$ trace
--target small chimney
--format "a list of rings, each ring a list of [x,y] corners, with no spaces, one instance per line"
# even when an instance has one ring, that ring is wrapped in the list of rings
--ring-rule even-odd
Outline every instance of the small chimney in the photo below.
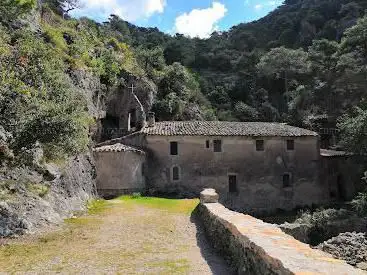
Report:
[[[155,113],[153,112],[149,112],[147,118],[147,123],[148,127],[154,127],[155,125]]]

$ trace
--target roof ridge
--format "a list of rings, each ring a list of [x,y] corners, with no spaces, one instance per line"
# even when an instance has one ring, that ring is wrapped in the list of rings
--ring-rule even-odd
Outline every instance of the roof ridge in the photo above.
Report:
[[[204,121],[194,120],[192,121],[165,121],[157,122],[153,125],[143,128],[142,132],[148,135],[178,136],[182,136],[186,135],[191,136],[318,136],[317,133],[306,129],[293,126],[279,122],[242,122],[220,121]]]

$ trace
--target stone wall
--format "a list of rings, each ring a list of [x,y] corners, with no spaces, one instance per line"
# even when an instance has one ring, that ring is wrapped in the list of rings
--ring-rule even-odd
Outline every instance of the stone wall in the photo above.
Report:
[[[330,255],[321,251],[312,249],[307,245],[296,240],[292,237],[284,233],[274,225],[265,223],[250,216],[231,211],[220,204],[212,197],[215,190],[207,191],[201,195],[201,203],[198,208],[198,214],[202,221],[207,235],[218,252],[225,257],[228,262],[236,269],[238,274],[260,275],[273,274],[331,274],[335,275],[360,274],[366,274],[362,271],[354,268],[343,261],[335,259]]]
[[[110,151],[96,152],[94,153],[95,157],[97,174],[97,190],[99,195],[106,198],[114,197],[128,193],[145,191],[145,180],[143,174],[143,168],[145,160],[145,156],[144,152],[138,150],[134,151],[127,150],[118,152]]]
[[[317,137],[301,137],[295,138],[295,151],[286,150],[286,142],[288,138],[276,137],[269,137],[259,138],[265,140],[265,151],[256,151],[256,139],[249,137],[197,137],[187,136],[177,137],[155,136],[146,136],[146,145],[149,156],[149,169],[147,181],[153,190],[162,192],[182,194],[186,196],[197,196],[203,188],[215,188],[221,196],[221,202],[232,209],[243,211],[253,211],[258,213],[275,211],[279,209],[289,210],[301,206],[324,203],[328,198],[325,186],[321,185],[318,180],[319,168],[319,150]],[[237,192],[229,192],[229,175],[235,175],[237,179]],[[218,153],[213,151],[213,139],[222,139],[222,152]],[[178,156],[170,156],[170,141],[178,142]],[[172,181],[172,169],[175,165],[180,169],[180,179]],[[291,184],[288,188],[283,186],[283,176],[288,172],[291,177]],[[206,140],[209,140],[210,147],[206,148]]]

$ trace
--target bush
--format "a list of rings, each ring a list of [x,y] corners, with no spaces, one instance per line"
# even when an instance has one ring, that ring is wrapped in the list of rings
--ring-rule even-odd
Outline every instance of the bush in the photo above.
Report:
[[[310,245],[316,245],[323,241],[329,239],[334,234],[330,230],[330,224],[337,221],[348,219],[351,215],[350,211],[343,209],[318,209],[312,213],[308,210],[303,212],[300,212],[299,217],[294,223],[305,224],[310,228],[309,233]]]
[[[367,193],[359,193],[355,199],[353,200],[352,200],[351,204],[353,208],[358,214],[358,215],[362,216],[366,216],[367,214]]]

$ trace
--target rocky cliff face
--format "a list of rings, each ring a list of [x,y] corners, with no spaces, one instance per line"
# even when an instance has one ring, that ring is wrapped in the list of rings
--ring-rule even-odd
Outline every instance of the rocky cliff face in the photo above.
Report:
[[[82,211],[86,210],[86,202],[95,197],[95,173],[93,161],[91,154],[88,153],[70,158],[63,164],[46,164],[35,167],[18,167],[2,166],[0,174],[0,237],[6,237],[35,231],[40,228],[48,225],[62,222],[62,220],[71,216],[77,211]]]

